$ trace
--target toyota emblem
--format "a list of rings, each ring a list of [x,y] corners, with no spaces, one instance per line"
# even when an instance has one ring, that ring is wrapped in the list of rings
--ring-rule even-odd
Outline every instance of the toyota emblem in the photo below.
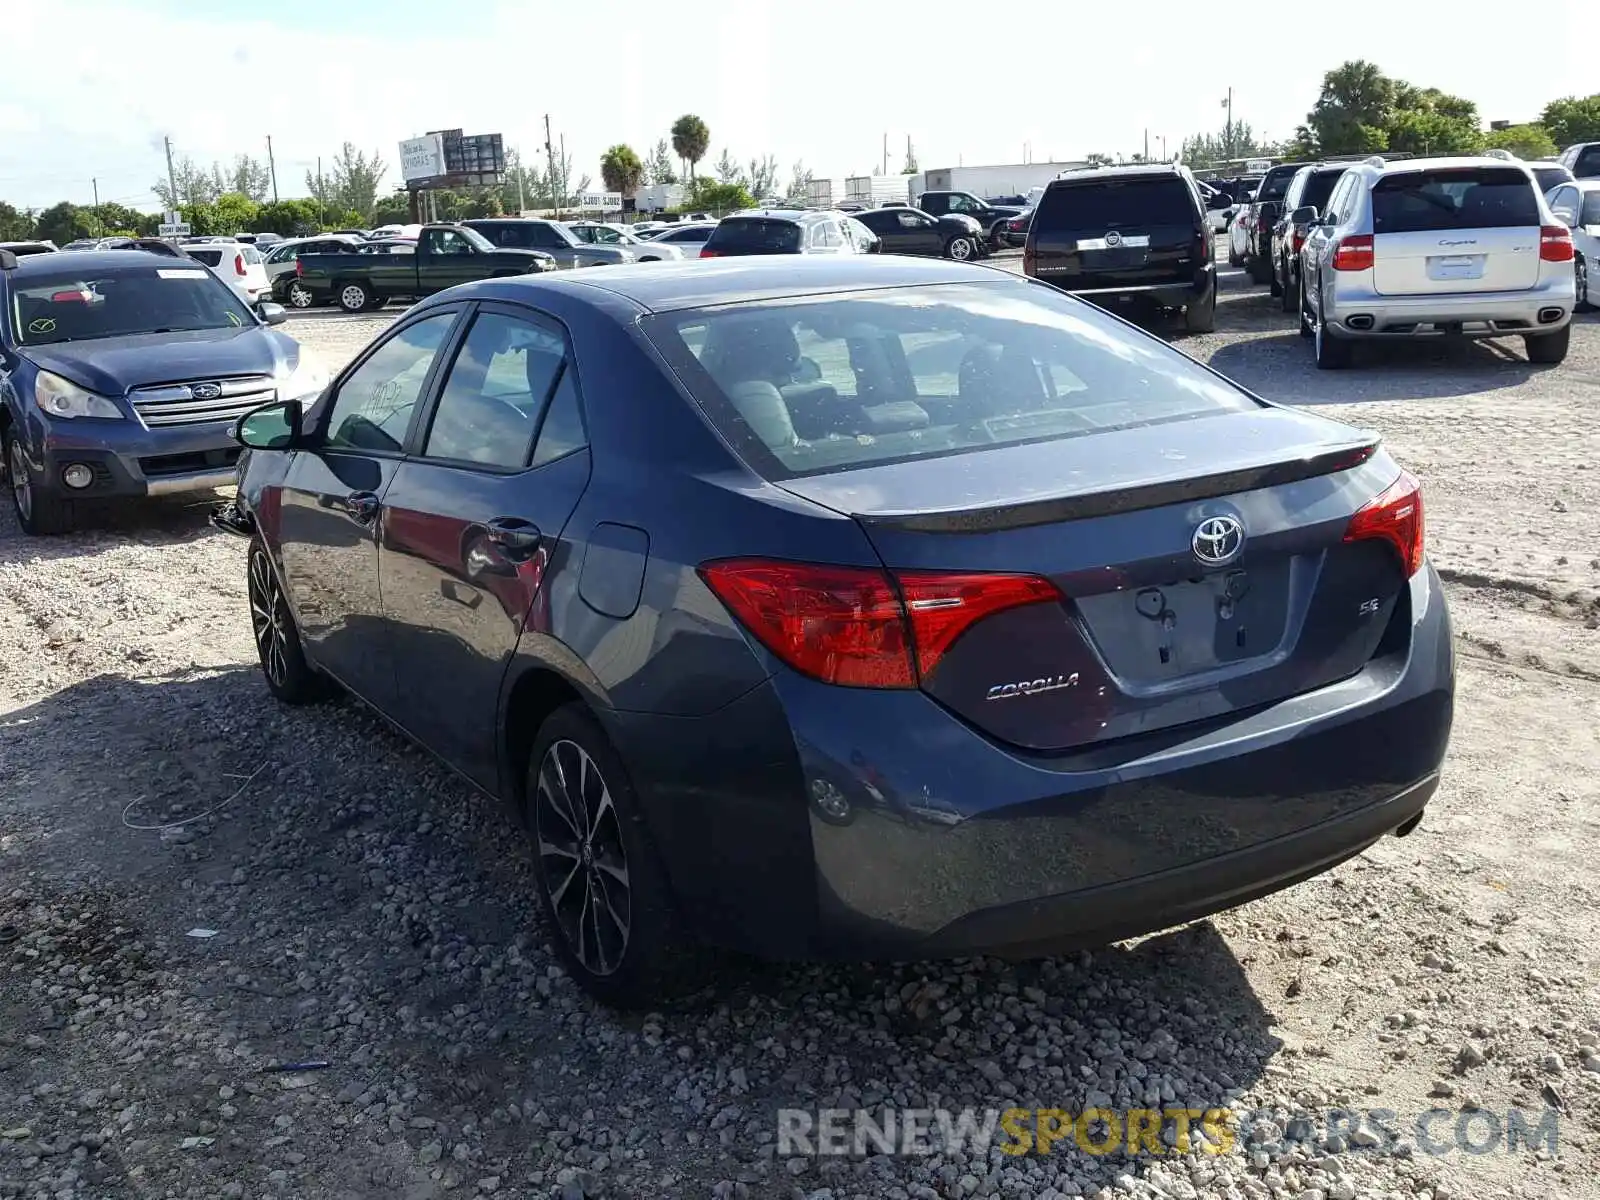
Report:
[[[214,400],[220,397],[222,390],[220,384],[208,382],[191,385],[190,390],[192,398],[203,401]]]
[[[1113,230],[1108,232],[1105,237],[1105,242],[1108,247],[1120,246],[1122,240],[1121,234],[1117,231]]]
[[[1196,559],[1207,566],[1221,566],[1233,561],[1242,551],[1245,538],[1243,525],[1239,519],[1228,515],[1209,517],[1198,525],[1193,534],[1191,544]]]

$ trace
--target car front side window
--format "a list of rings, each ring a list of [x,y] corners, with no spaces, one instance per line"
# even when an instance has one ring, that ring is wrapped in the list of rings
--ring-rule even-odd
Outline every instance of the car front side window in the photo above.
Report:
[[[392,334],[340,383],[327,419],[324,444],[327,448],[398,453],[403,449],[408,426],[438,352],[458,315],[451,309],[417,321]]]

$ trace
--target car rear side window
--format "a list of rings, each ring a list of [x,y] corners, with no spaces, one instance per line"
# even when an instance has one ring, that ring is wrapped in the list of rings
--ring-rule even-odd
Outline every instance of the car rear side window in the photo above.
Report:
[[[690,390],[706,417],[754,469],[775,480],[884,463],[975,452],[1001,445],[1054,440],[1253,409],[1258,402],[1156,339],[1127,332],[1114,318],[1048,289],[1010,284],[976,283],[753,303],[649,317],[642,326]]]
[[[1466,167],[1404,172],[1381,177],[1372,189],[1373,231],[1375,235],[1511,227],[1537,227],[1541,221],[1533,182],[1522,169]]]
[[[1193,196],[1187,185],[1174,175],[1147,179],[1136,178],[1089,182],[1048,188],[1040,202],[1034,221],[1040,230],[1095,230],[1145,228],[1158,225],[1187,224],[1195,219]]]
[[[800,247],[800,228],[793,221],[753,218],[723,220],[712,233],[707,243],[708,248],[720,250],[735,250],[750,253],[796,253]]]
[[[536,428],[562,368],[566,354],[565,339],[557,329],[501,313],[489,312],[478,315],[451,364],[422,449],[426,457],[518,470],[527,463]]]

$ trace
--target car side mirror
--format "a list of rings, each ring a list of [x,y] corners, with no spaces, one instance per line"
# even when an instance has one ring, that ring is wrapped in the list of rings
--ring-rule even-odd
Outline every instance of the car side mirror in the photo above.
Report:
[[[1552,208],[1553,216],[1559,221],[1570,228],[1574,223],[1576,218],[1576,214],[1573,210],[1563,207]]]
[[[270,326],[281,325],[288,320],[288,311],[283,305],[270,301],[259,301],[256,307],[257,314],[264,323]]]
[[[302,440],[303,407],[300,400],[290,400],[266,405],[240,417],[233,427],[232,436],[241,445],[249,449],[272,450],[287,450],[296,448]]]
[[[1310,225],[1318,222],[1320,218],[1319,212],[1316,206],[1306,206],[1295,209],[1290,215],[1289,219],[1290,223],[1298,225]]]

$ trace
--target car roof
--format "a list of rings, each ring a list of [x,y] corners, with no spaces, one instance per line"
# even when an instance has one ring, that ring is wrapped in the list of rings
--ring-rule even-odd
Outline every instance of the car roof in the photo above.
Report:
[[[514,300],[531,292],[554,290],[573,298],[592,302],[596,291],[629,302],[647,312],[663,312],[819,294],[964,283],[1030,284],[1011,273],[993,268],[931,258],[830,255],[759,255],[681,263],[617,265],[600,271],[567,272],[504,277],[463,285],[444,294],[461,297],[496,296]]]
[[[140,265],[173,268],[176,264],[205,269],[197,260],[173,257],[137,249],[79,250],[63,260],[54,255],[44,254],[19,257],[17,269],[5,273],[20,279],[36,273],[56,272],[66,269],[75,274],[81,274],[113,268]]]
[[[1183,173],[1178,164],[1159,163],[1155,164],[1123,164],[1079,169],[1065,172],[1049,183],[1047,187],[1063,184],[1072,184],[1110,180],[1125,177],[1168,177],[1179,178]]]

